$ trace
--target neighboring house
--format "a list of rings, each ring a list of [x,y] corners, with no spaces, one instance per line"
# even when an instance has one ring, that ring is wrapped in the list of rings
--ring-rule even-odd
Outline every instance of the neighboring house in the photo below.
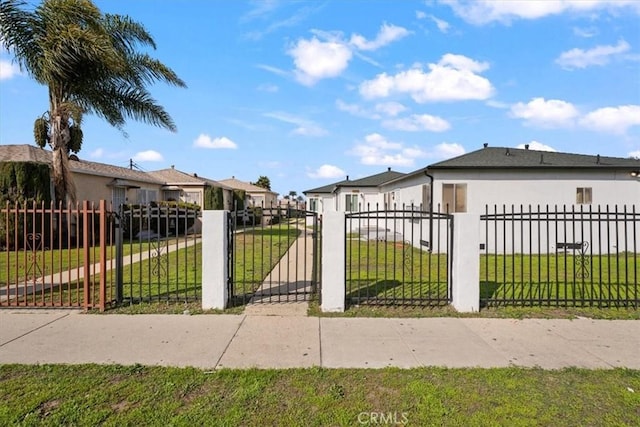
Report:
[[[204,192],[208,187],[217,187],[223,189],[223,197],[224,209],[231,209],[233,200],[232,188],[210,179],[199,177],[195,174],[191,175],[172,168],[150,172],[145,172],[129,168],[82,160],[72,155],[69,162],[76,188],[76,200],[81,201],[86,200],[96,202],[103,199],[112,204],[114,210],[123,204],[146,204],[150,202],[171,200],[188,202],[197,204],[203,208]],[[42,163],[50,165],[52,160],[52,155],[51,151],[30,145],[0,145],[0,162],[29,162]]]
[[[454,212],[485,213],[486,205],[497,206],[500,211],[505,204],[509,209],[513,204],[517,210],[522,206],[526,209],[530,206],[536,210],[537,206],[590,205],[640,205],[640,160],[636,159],[552,152],[510,148],[485,146],[485,148],[431,165],[384,184],[380,188],[381,193],[394,194],[397,204],[422,205],[425,211],[432,207],[436,210]]]
[[[144,172],[132,169],[78,159],[77,157],[72,155],[69,162],[76,188],[76,200],[81,201],[86,200],[96,202],[100,200],[108,200],[116,210],[121,204],[130,203],[145,203],[160,200],[163,182]],[[29,145],[0,145],[0,162],[30,162],[52,164],[52,151]]]
[[[218,181],[222,184],[236,190],[244,191],[246,195],[246,201],[249,206],[270,208],[271,207],[277,207],[278,203],[277,199],[278,193],[266,189],[244,181],[239,180],[232,176],[232,178]]]
[[[393,192],[385,192],[381,189],[386,183],[400,179],[406,175],[404,173],[393,171],[389,167],[387,171],[355,180],[349,180],[348,176],[342,181],[309,190],[303,192],[308,199],[308,210],[316,212],[320,214],[331,211],[350,212],[385,209],[385,207],[391,208],[398,203]]]
[[[181,201],[196,204],[204,208],[204,200],[205,190],[212,187],[222,188],[223,198],[223,210],[231,210],[233,205],[233,189],[219,182],[193,174],[189,174],[178,170],[172,165],[171,168],[148,172],[149,176],[150,175],[165,184],[161,187],[162,195],[162,200],[168,200]]]

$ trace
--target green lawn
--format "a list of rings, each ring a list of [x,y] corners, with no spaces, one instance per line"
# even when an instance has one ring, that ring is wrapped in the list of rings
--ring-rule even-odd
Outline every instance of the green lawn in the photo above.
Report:
[[[43,276],[84,266],[84,248],[72,248],[70,249],[46,249],[34,251],[22,250],[0,252],[0,284],[15,284]],[[141,252],[147,252],[151,243],[144,241],[123,242],[123,252],[124,256]],[[92,264],[99,261],[99,247],[95,246],[90,249]],[[106,249],[107,261],[115,258],[115,245],[108,245]],[[176,238],[164,239],[161,241],[170,245],[175,244]]]
[[[627,253],[623,254],[581,257],[570,254],[510,255],[483,255],[480,262],[481,298],[488,304],[505,304],[515,300],[515,304],[529,304],[562,305],[598,305],[602,306],[617,305],[620,300],[635,301],[636,307],[640,301],[640,258],[638,254]]]
[[[2,365],[0,369],[0,426],[104,425],[109,426],[133,425],[182,426],[338,426],[371,425],[372,417],[385,417],[390,425],[427,426],[486,426],[490,425],[527,426],[636,426],[640,415],[640,371],[623,369],[603,370],[568,369],[552,370],[511,368],[489,369],[444,369],[440,368],[364,370],[352,369],[226,370],[208,372],[190,368],[185,369],[135,366]]]
[[[421,250],[401,242],[347,240],[346,271],[346,290],[347,300],[352,302],[385,303],[419,303],[422,299],[433,303],[446,302],[447,296],[447,262],[448,258],[446,254],[437,254]]]
[[[618,255],[578,257],[571,254],[511,255],[481,255],[480,260],[480,286],[481,298],[485,304],[568,305],[581,305],[616,306],[619,300],[626,300],[637,306],[640,301],[640,257],[636,254],[627,253]],[[353,303],[382,304],[438,304],[447,300],[447,255],[433,253],[399,242],[347,240],[347,254],[346,289],[347,299]]]
[[[234,287],[234,296],[241,298],[246,298],[256,291],[261,285],[266,277],[293,243],[301,235],[301,230],[286,224],[263,228],[257,228],[238,233],[234,236],[234,269],[233,273]]]

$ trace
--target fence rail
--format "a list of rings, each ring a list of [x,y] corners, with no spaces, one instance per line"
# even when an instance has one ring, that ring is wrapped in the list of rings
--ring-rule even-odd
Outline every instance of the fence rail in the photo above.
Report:
[[[65,208],[61,205],[38,203],[12,207],[8,204],[0,210],[0,245],[3,252],[0,259],[0,306],[27,307],[97,308],[103,310],[108,301],[106,277],[103,273],[107,270],[111,254],[108,250],[114,235],[112,216],[106,209],[106,204],[103,200],[97,205],[86,202]]]
[[[640,257],[638,243],[638,233],[640,229],[640,216],[635,207],[565,207],[502,207],[501,211],[495,206],[490,214],[488,206],[485,215],[480,216],[484,226],[484,247],[481,253],[481,306],[502,305],[536,305],[555,306],[638,307],[640,303]]]
[[[346,254],[345,289],[347,304],[422,305],[444,305],[450,303],[450,260],[452,216],[446,213],[421,211],[419,207],[411,206],[404,206],[397,210],[374,210],[350,213],[345,216],[346,226]]]

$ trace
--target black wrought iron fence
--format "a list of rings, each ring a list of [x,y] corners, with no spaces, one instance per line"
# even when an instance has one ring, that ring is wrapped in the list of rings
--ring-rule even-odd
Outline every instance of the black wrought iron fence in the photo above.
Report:
[[[444,305],[450,303],[450,260],[452,216],[446,213],[422,211],[419,206],[404,206],[395,210],[378,210],[378,205],[373,208],[367,206],[368,211],[347,213],[346,218],[346,304],[430,305]]]
[[[481,217],[484,235],[481,251],[481,306],[504,305],[627,307],[638,307],[640,303],[640,256],[638,244],[638,233],[640,229],[640,215],[634,206],[581,206],[500,207],[494,206]]]

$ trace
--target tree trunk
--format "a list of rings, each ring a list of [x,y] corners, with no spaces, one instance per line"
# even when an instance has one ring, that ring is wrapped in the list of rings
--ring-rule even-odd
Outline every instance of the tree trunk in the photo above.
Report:
[[[52,176],[54,187],[55,200],[57,205],[61,203],[66,207],[68,202],[75,203],[76,199],[75,194],[75,187],[69,164],[68,153],[68,144],[70,140],[69,123],[68,119],[56,112],[51,111],[51,128],[50,143],[53,152],[52,165]]]

